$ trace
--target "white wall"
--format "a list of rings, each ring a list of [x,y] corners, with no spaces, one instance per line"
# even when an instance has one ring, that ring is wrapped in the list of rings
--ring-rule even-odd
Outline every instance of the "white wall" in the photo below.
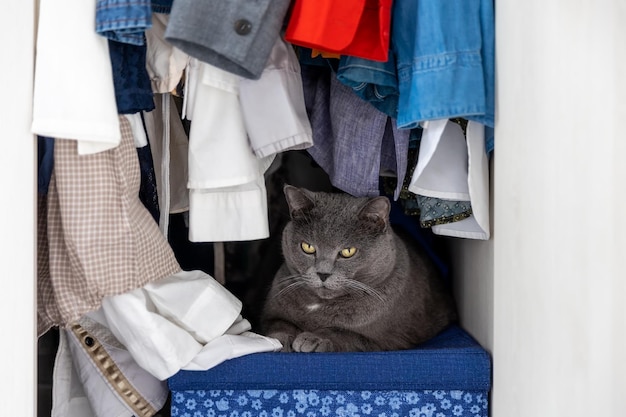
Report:
[[[494,387],[492,401],[494,417],[539,416],[626,416],[626,221],[626,38],[626,2],[617,0],[562,0],[521,2],[504,0],[497,2],[497,68],[498,110],[495,169],[494,300]]]
[[[497,1],[497,115],[495,164],[493,172],[494,232],[492,242],[454,241],[455,259],[463,266],[455,281],[464,326],[494,355],[494,386],[492,394],[492,417],[575,417],[592,416],[615,417],[626,415],[626,24],[626,1],[563,0],[522,2],[501,0]]]
[[[0,101],[0,138],[2,145],[0,156],[0,192],[2,196],[0,207],[0,262],[2,273],[0,280],[1,295],[0,308],[0,373],[2,380],[0,387],[0,416],[9,417],[33,416],[36,408],[35,395],[36,370],[35,365],[35,320],[34,315],[35,295],[35,141],[30,132],[33,66],[34,10],[33,2],[19,0],[3,3],[0,19],[0,36],[3,53],[0,75],[2,82],[2,97]]]

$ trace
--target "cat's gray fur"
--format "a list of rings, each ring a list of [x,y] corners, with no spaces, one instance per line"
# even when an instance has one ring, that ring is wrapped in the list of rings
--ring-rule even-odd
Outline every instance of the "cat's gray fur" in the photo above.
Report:
[[[284,351],[366,351],[408,349],[434,336],[456,319],[456,311],[452,297],[435,267],[416,244],[394,232],[389,222],[390,202],[386,197],[356,198],[347,194],[314,192],[286,185],[284,191],[289,207],[291,219],[287,224],[282,234],[282,249],[285,262],[275,276],[261,316],[261,328],[264,333],[281,340]],[[357,248],[355,255],[345,259],[338,255],[343,248]],[[300,246],[303,241],[317,248],[314,254],[306,254]]]

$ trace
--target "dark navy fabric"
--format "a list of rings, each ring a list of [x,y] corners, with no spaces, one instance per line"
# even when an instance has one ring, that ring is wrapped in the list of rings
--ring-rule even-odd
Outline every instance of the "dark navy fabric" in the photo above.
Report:
[[[146,61],[147,45],[133,45],[109,40],[109,52],[113,75],[114,88],[118,113],[121,114],[131,114],[143,111],[152,111],[155,107],[152,88],[150,78],[146,68]]]
[[[467,333],[459,326],[452,326],[436,337],[414,349],[409,350],[377,352],[307,353],[289,353],[277,352],[252,354],[229,360],[206,371],[180,371],[168,380],[171,391],[215,390],[273,390],[290,389],[343,390],[456,390],[489,391],[491,384],[491,362],[489,354]]]
[[[137,149],[141,178],[139,194],[139,198],[149,212],[157,223],[159,222],[160,214],[156,181],[156,175],[155,173],[150,145],[148,144],[145,146]]]
[[[38,136],[38,195],[47,195],[49,185],[54,165],[54,138]]]
[[[156,13],[161,13],[168,14],[171,12],[171,8],[173,3],[173,0],[152,0],[151,3],[151,7],[153,12]]]
[[[434,235],[431,229],[420,228],[414,217],[405,214],[403,207],[400,201],[395,201],[390,198],[391,205],[390,216],[390,223],[395,226],[400,227],[413,237],[428,255],[439,270],[441,275],[448,283],[450,282],[449,269],[448,265],[437,252],[434,242]]]

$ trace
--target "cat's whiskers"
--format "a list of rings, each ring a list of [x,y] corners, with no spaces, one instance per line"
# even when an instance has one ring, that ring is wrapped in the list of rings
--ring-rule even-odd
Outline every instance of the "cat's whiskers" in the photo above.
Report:
[[[291,276],[284,277],[280,279],[279,284],[282,286],[286,282],[290,282],[282,288],[275,294],[274,294],[272,298],[277,298],[285,295],[296,290],[297,288],[302,286],[307,285],[306,281],[302,280],[303,276],[301,275],[289,275]]]
[[[359,281],[354,280],[346,278],[343,280],[346,288],[351,289],[357,290],[368,295],[370,295],[376,298],[380,301],[384,303],[385,299],[381,293],[373,288]]]
[[[291,274],[293,275],[284,276],[286,277],[277,278],[276,282],[278,285],[282,285],[285,281],[294,281],[302,278],[303,276],[300,274]]]

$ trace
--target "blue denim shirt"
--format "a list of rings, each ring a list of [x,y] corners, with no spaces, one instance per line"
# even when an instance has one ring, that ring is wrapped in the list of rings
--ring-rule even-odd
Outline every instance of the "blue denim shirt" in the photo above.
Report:
[[[493,0],[395,0],[392,12],[392,29],[390,59],[386,62],[377,62],[342,55],[337,72],[338,80],[350,87],[362,98],[368,101],[379,110],[397,119],[399,128],[410,129],[417,127],[419,122],[432,119],[463,117],[486,125],[486,152],[493,150],[494,105],[495,32]]]
[[[392,35],[392,46],[397,58],[398,86],[399,91],[398,124],[400,128],[414,128],[423,120],[462,117],[479,122],[490,127],[494,127],[494,17],[493,0],[399,0],[394,3]]]
[[[97,0],[96,7],[96,32],[101,35],[111,40],[134,45],[143,45],[145,42],[144,31],[152,26],[152,10],[150,0]]]

